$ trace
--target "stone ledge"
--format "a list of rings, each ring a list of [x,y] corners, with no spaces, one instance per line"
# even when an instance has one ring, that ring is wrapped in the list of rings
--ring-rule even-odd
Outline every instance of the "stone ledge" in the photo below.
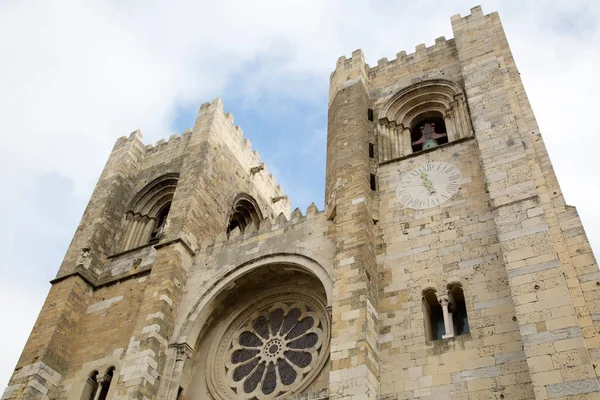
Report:
[[[147,275],[151,272],[152,266],[144,269],[138,270],[131,274],[114,278],[107,279],[99,282],[95,282],[95,283],[79,271],[74,272],[54,279],[49,282],[53,285],[74,276],[80,277],[87,285],[91,286],[94,290],[128,280],[138,278],[142,276]]]
[[[155,240],[141,246],[139,246],[120,252],[112,254],[106,257],[110,260],[114,258],[122,257],[121,256],[136,252],[142,249],[153,246],[155,246],[160,242],[157,240]]]
[[[397,162],[412,158],[425,154],[432,152],[441,148],[445,148],[449,147],[470,141],[474,140],[476,136],[467,136],[469,137],[460,138],[451,142],[445,143],[433,148],[429,149],[422,150],[405,156],[399,157],[381,162],[379,162],[379,166],[390,164],[394,162]]]
[[[191,257],[195,256],[195,253],[187,243],[181,238],[177,238],[164,242],[159,243],[153,246],[157,250],[164,247],[169,246],[176,243],[180,243],[189,254]]]

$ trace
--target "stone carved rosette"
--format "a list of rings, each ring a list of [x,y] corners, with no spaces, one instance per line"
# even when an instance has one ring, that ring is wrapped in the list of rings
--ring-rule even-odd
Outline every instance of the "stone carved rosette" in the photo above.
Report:
[[[308,386],[322,368],[329,353],[330,324],[323,300],[309,293],[286,293],[266,296],[232,318],[219,336],[220,340],[212,346],[207,367],[207,379],[212,394],[219,399],[282,399],[299,392]]]

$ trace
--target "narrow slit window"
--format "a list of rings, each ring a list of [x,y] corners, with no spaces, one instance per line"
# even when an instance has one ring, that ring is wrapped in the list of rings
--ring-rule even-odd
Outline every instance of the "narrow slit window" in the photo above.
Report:
[[[452,299],[452,321],[454,328],[454,335],[457,336],[464,334],[470,333],[469,325],[467,316],[465,298],[463,289],[460,284],[455,283],[449,286],[448,290],[449,294]]]
[[[370,121],[374,121],[374,118],[373,109],[368,109],[368,120]]]
[[[98,371],[93,371],[87,379],[85,383],[84,388],[81,399],[84,400],[94,400],[96,392],[98,389]]]
[[[100,392],[97,397],[97,400],[106,400],[109,391],[113,376],[115,368],[111,367],[112,368],[109,368],[105,374],[101,379],[101,380],[99,388]]]
[[[374,174],[370,174],[370,186],[373,191],[377,190],[376,183],[376,176]]]
[[[164,233],[166,225],[168,214],[170,210],[171,203],[169,202],[160,210],[156,218],[156,222],[153,230],[150,237],[149,242],[159,239]]]
[[[433,290],[429,290],[423,293],[423,299],[424,327],[427,340],[441,340],[445,332],[443,312],[442,308],[437,298],[436,292]]]
[[[374,154],[374,145],[373,143],[369,143],[368,146],[369,154],[369,158],[373,158],[375,157]]]

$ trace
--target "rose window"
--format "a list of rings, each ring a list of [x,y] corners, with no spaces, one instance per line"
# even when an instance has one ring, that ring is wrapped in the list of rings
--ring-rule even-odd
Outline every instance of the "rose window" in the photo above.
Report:
[[[273,302],[271,297],[259,310],[243,313],[227,331],[216,350],[222,354],[216,357],[217,376],[220,398],[233,399],[277,399],[299,392],[307,386],[321,368],[326,358],[329,338],[329,325],[322,306],[319,302],[296,299]]]

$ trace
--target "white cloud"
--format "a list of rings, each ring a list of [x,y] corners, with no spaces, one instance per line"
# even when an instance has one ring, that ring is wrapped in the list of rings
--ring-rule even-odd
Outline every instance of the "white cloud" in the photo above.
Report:
[[[338,56],[362,47],[371,66],[381,57],[393,58],[400,49],[411,53],[417,43],[432,44],[437,36],[452,36],[449,17],[457,13],[467,14],[471,3],[430,1],[408,2],[376,1],[233,1],[207,2],[67,1],[55,2],[10,0],[0,3],[0,131],[3,135],[0,150],[0,175],[5,189],[0,208],[10,215],[5,218],[0,259],[2,271],[0,320],[10,320],[12,329],[3,331],[0,366],[0,387],[7,381],[48,287],[43,285],[53,275],[115,138],[141,127],[147,141],[169,136],[173,118],[180,107],[196,106],[220,94],[235,79],[240,99],[250,105],[259,101],[275,106],[280,98],[306,101],[326,93],[329,74]],[[600,189],[597,177],[600,161],[596,155],[596,95],[600,90],[594,67],[600,64],[600,6],[595,1],[563,2],[509,2],[497,0],[484,3],[484,12],[499,10],[515,56],[568,202],[578,206],[595,249],[600,249],[600,208],[595,206]],[[44,192],[33,190],[46,181],[45,191],[60,187],[49,208],[30,201],[33,195],[45,200]],[[321,188],[291,188],[292,182],[286,179],[287,192],[322,196]],[[270,170],[284,171],[290,167],[279,157]],[[318,137],[323,146],[320,125],[306,135]],[[43,218],[31,210],[43,208]],[[29,257],[28,248],[41,255]]]

